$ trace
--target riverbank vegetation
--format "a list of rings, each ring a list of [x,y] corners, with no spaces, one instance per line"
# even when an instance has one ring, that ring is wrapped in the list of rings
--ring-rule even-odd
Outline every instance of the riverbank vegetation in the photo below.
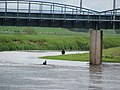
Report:
[[[82,54],[70,54],[66,55],[52,56],[47,56],[41,58],[50,59],[61,60],[65,60],[78,61],[85,61],[89,62],[89,53],[86,53]],[[120,63],[120,47],[116,47],[114,48],[104,49],[103,52],[102,61],[105,62],[115,62]]]
[[[68,29],[60,28],[55,28],[37,27],[18,27],[8,26],[10,27],[1,26],[0,29],[0,51],[18,50],[59,50],[63,49],[68,50],[89,50],[89,33],[77,32],[69,31]],[[115,47],[119,47],[120,45],[120,35],[116,35],[113,30],[106,30],[104,31],[103,48],[107,49],[108,48]]]
[[[24,27],[6,26],[0,26],[0,51],[4,51],[19,50],[63,50],[61,49],[70,50],[74,50],[89,51],[89,38],[90,40],[89,32],[74,32],[70,30],[63,28],[59,28],[41,27]],[[120,62],[120,34],[115,34],[117,33],[113,30],[102,30],[104,31],[103,40],[103,48],[105,49],[103,53],[103,61],[112,62]],[[72,55],[65,55],[49,57],[42,57],[45,58],[54,59],[58,59],[63,60],[61,59],[67,60],[84,61],[88,61],[89,57],[89,54],[76,54]]]
[[[76,50],[81,49],[75,42],[79,35],[85,36],[84,35],[87,36],[87,34],[85,35],[85,33],[81,33],[79,34],[76,32],[69,31],[68,29],[60,28],[55,28],[39,27],[41,28],[37,27],[15,27],[11,26],[7,27],[1,26],[0,29],[0,51],[18,50],[59,50],[65,48],[63,49],[72,50]],[[80,36],[79,39],[83,40],[82,36],[81,38]],[[83,48],[85,49],[88,47]],[[86,40],[85,38],[84,40]]]

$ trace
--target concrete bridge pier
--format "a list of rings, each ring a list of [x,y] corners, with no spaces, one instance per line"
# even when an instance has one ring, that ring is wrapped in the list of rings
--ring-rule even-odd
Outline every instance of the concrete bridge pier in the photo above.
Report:
[[[97,30],[91,30],[90,33],[90,65],[101,65],[102,63],[102,41],[103,31]]]

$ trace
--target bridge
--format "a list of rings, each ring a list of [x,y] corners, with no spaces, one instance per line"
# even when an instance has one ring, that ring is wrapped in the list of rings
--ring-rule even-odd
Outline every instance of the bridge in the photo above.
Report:
[[[98,65],[102,63],[102,31],[98,30],[101,29],[120,29],[120,8],[115,9],[115,0],[114,1],[114,7],[112,10],[108,10],[100,12],[95,10],[88,9],[86,8],[69,5],[57,3],[40,1],[21,0],[1,0],[0,3],[0,25],[3,26],[35,26],[54,27],[73,28],[80,28],[95,29],[91,31],[90,32],[90,64],[93,64]]]
[[[120,27],[120,8],[115,9],[113,10],[109,10],[100,12],[95,10],[88,9],[86,8],[69,5],[57,3],[40,1],[21,0],[1,0],[0,3],[0,25],[3,26],[37,26],[50,27],[54,27],[73,28],[83,28],[94,29],[98,28],[103,29],[112,29],[113,27],[117,29],[119,29]]]

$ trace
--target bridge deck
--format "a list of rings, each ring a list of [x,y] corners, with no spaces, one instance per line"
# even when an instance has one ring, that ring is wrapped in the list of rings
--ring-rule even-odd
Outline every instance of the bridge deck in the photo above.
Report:
[[[0,25],[20,25],[24,26],[28,25],[33,26],[48,26],[63,27],[74,28],[78,27],[85,28],[91,28],[95,29],[96,27],[105,28],[112,28],[114,24],[116,28],[120,28],[120,24],[119,26],[120,20],[120,9],[116,9],[116,11],[114,14],[113,10],[111,10],[100,12],[93,10],[85,8],[82,8],[75,6],[63,4],[49,2],[39,1],[30,1],[22,0],[18,1],[12,0],[11,1],[7,0],[5,1],[1,0],[0,3]],[[53,23],[54,21],[54,25]]]
[[[70,21],[68,20],[77,21],[99,21],[100,22],[105,21],[103,22],[108,21],[114,22],[112,21],[116,22],[120,22],[120,16],[118,15],[117,15],[115,20],[113,20],[111,15],[99,15],[101,16],[97,15],[85,15],[79,14],[81,15],[71,14],[57,14],[43,13],[29,13],[31,14],[27,13],[22,13],[10,12],[4,13],[6,12],[0,12],[0,18],[5,18],[5,19],[9,18],[24,19],[39,19],[43,20],[41,19],[46,20],[66,20]]]

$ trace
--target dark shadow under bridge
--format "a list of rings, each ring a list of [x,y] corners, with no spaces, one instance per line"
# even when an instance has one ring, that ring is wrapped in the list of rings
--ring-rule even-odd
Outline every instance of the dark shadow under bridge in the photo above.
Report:
[[[57,3],[48,2],[40,1],[35,1],[17,0],[19,1],[11,0],[1,0],[0,3],[0,25],[3,26],[37,26],[50,27],[54,27],[73,28],[83,28],[94,29],[98,28],[105,29],[112,29],[114,26],[117,30],[118,29],[120,28],[120,9],[118,8],[114,10],[110,10],[104,11],[101,12],[85,8],[81,8],[76,6],[69,5]]]

